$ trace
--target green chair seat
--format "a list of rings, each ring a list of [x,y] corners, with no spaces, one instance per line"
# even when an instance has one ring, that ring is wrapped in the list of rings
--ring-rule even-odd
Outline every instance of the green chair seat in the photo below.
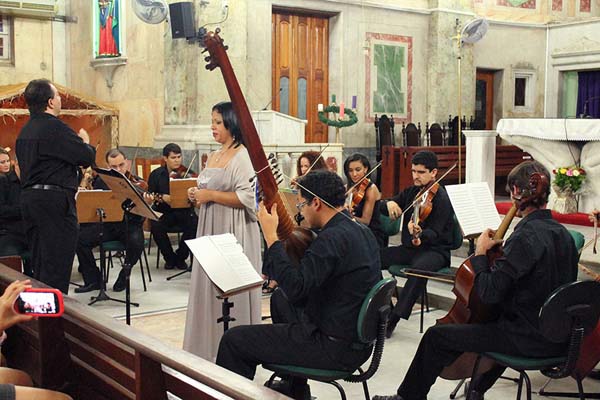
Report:
[[[331,370],[310,368],[283,364],[263,364],[264,368],[278,373],[278,375],[284,374],[303,377],[309,379],[326,382],[343,379],[354,372],[352,371],[347,371]]]
[[[114,252],[121,251],[126,251],[125,244],[120,241],[106,241],[108,242],[103,242],[103,247],[105,251]]]
[[[486,352],[484,355],[495,360],[504,365],[510,366],[511,368],[519,370],[538,370],[557,365],[564,364],[568,360],[566,356],[562,357],[542,358],[530,358],[505,354],[493,352]]]

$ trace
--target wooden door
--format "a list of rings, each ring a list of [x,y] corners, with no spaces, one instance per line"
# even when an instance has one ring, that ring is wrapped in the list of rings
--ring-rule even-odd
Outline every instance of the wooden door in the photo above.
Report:
[[[493,85],[494,72],[490,71],[484,71],[478,70],[476,73],[476,92],[475,119],[476,129],[493,130]]]
[[[317,112],[318,104],[327,104],[328,92],[328,17],[292,13],[288,11],[275,11],[272,16],[273,39],[272,44],[272,89],[273,109],[288,115],[308,120],[305,133],[305,142],[328,142],[327,126],[319,121]]]

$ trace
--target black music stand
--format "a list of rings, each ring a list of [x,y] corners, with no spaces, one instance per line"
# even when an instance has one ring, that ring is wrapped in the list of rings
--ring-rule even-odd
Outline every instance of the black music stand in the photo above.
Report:
[[[143,191],[132,184],[124,175],[117,171],[112,169],[93,168],[102,179],[102,180],[113,192],[116,199],[121,202],[121,207],[125,213],[134,214],[154,220],[158,220],[159,216],[146,202],[143,197]],[[126,322],[129,326],[131,316],[130,307],[131,303],[130,298],[130,275],[132,266],[127,263],[123,263],[122,267],[125,272],[126,288],[126,295],[125,299],[126,309]],[[126,226],[128,224],[129,216],[125,215]],[[126,227],[126,233],[129,228]],[[127,248],[127,242],[125,247]]]

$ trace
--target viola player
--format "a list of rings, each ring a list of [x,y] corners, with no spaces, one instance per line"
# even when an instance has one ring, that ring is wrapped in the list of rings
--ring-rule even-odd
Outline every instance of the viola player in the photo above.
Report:
[[[415,400],[424,399],[444,367],[451,365],[463,352],[496,352],[523,357],[551,357],[565,354],[567,343],[552,343],[543,336],[539,328],[539,311],[550,294],[557,288],[576,279],[578,256],[574,241],[567,229],[553,219],[550,211],[545,209],[549,193],[549,185],[544,186],[542,193],[527,197],[530,192],[530,179],[533,173],[543,174],[549,183],[550,175],[543,165],[535,161],[526,161],[516,166],[509,174],[507,188],[517,208],[517,216],[522,218],[503,246],[504,254],[490,265],[486,253],[498,242],[493,240],[489,228],[478,237],[475,255],[471,260],[475,273],[474,290],[485,305],[502,304],[500,316],[496,321],[479,324],[439,324],[428,329],[422,339],[406,375],[396,394],[389,396],[375,396],[372,400]],[[503,373],[504,367],[497,365],[470,383],[471,399],[483,399],[483,395]]]
[[[164,165],[152,171],[148,179],[148,192],[161,194],[162,201],[156,202],[152,208],[163,214],[158,221],[151,221],[151,229],[152,235],[165,261],[165,269],[171,269],[175,268],[184,269],[188,268],[186,261],[190,253],[185,241],[195,237],[198,219],[196,214],[191,207],[175,209],[171,208],[170,187],[169,183],[172,176],[182,178],[186,170],[182,165],[182,151],[179,145],[170,142],[162,150]],[[174,251],[167,233],[176,229],[181,230],[182,234],[179,241],[178,249]]]
[[[453,222],[453,209],[445,189],[440,186],[432,200],[431,211],[427,218],[416,226],[412,220],[414,207],[410,207],[419,194],[435,182],[437,175],[438,160],[436,155],[429,151],[419,151],[413,156],[411,172],[414,184],[390,199],[381,207],[381,211],[393,220],[399,218],[404,211],[402,231],[402,242],[400,246],[387,247],[382,250],[381,255],[382,269],[386,269],[392,265],[408,265],[412,268],[429,271],[437,271],[450,265],[450,249],[452,241]],[[390,337],[400,319],[408,319],[412,311],[414,305],[426,284],[426,279],[411,276],[407,280],[400,294],[397,304],[393,309],[388,324],[387,336]]]

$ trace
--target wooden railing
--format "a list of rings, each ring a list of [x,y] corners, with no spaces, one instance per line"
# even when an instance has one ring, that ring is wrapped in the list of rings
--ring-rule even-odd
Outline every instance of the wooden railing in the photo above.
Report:
[[[382,172],[381,191],[384,198],[393,196],[409,186],[413,184],[411,172],[412,158],[415,153],[422,150],[434,151],[438,158],[438,177],[458,161],[458,155],[457,146],[410,146],[404,147],[384,146],[382,152]],[[496,177],[506,177],[512,168],[524,160],[531,159],[530,155],[516,146],[508,145],[497,145],[496,150],[496,156],[495,173]],[[458,183],[458,168],[456,168],[443,179],[442,184]],[[462,146],[461,159],[461,182],[465,182],[466,165],[465,146]]]
[[[64,391],[75,399],[96,400],[118,400],[125,399],[148,400],[167,400],[167,392],[183,399],[220,399],[224,398],[245,399],[281,399],[288,398],[192,354],[170,346],[69,297],[65,295],[65,314],[60,318],[41,318],[15,326],[8,331],[9,336],[2,348],[9,366],[29,372],[37,386]],[[0,263],[0,290],[4,290],[10,282],[27,277]],[[33,281],[33,287],[46,287],[41,282]]]

